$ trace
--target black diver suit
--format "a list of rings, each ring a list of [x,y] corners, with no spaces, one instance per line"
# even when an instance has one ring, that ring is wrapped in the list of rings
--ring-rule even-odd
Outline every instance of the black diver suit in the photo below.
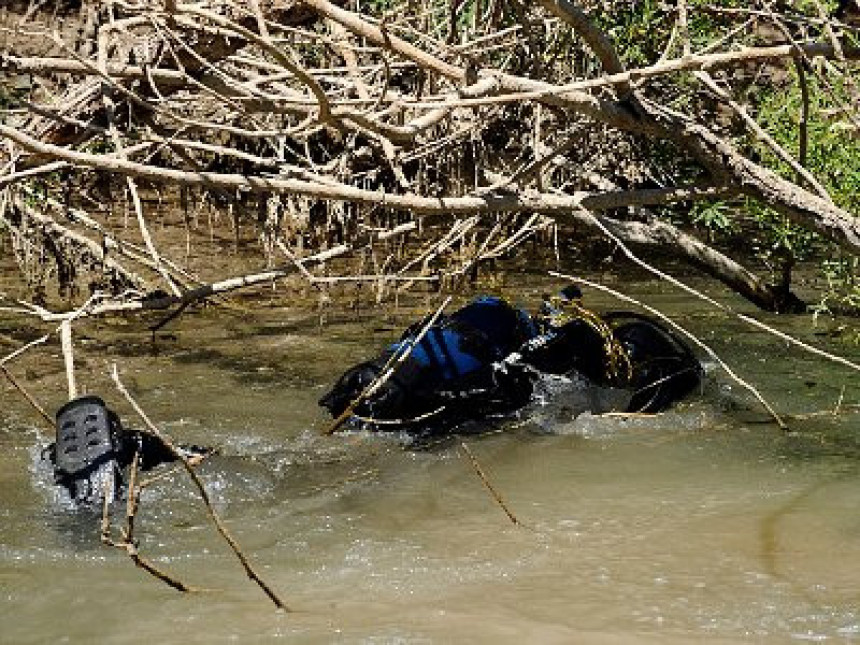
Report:
[[[541,317],[532,317],[497,297],[481,297],[426,329],[423,323],[414,324],[376,359],[349,368],[320,401],[336,418],[351,406],[355,417],[369,427],[405,429],[418,432],[447,431],[463,421],[510,412],[525,406],[532,398],[535,383],[541,374],[583,377],[591,386],[619,388],[628,392],[626,408],[619,411],[652,413],[662,411],[694,390],[700,382],[701,366],[686,344],[663,325],[646,316],[625,312],[613,312],[599,316],[580,308],[578,289],[570,286],[554,304],[546,303]],[[388,379],[369,396],[359,396],[404,353],[409,355],[397,364]],[[577,315],[563,315],[556,307],[581,312]]]

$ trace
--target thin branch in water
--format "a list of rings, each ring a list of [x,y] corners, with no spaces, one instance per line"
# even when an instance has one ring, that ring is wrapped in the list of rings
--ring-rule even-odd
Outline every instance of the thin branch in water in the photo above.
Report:
[[[379,419],[371,417],[367,417],[355,414],[353,416],[361,422],[377,426],[402,427],[425,421],[435,417],[442,413],[446,410],[446,406],[443,405],[431,411],[411,418],[391,419]]]
[[[19,348],[8,355],[0,359],[0,366],[4,365],[9,362],[10,362],[31,348],[36,345],[45,343],[49,339],[49,335],[45,335],[32,341]]]
[[[843,357],[833,354],[812,346],[751,317],[736,311],[727,305],[720,303],[677,279],[645,262],[638,257],[592,213],[589,214],[594,224],[608,237],[615,242],[622,251],[631,261],[653,274],[694,296],[754,327],[775,336],[808,352],[860,372],[860,365]]]
[[[461,442],[460,446],[464,454],[469,460],[477,475],[493,497],[497,503],[514,525],[519,526],[524,526],[512,512],[498,491],[492,484],[475,456],[465,442]]]
[[[844,400],[845,390],[846,392],[846,387],[844,384],[841,388],[839,396],[835,406],[832,412],[833,416],[837,416],[842,408]]]
[[[46,423],[51,430],[55,430],[55,423],[43,408],[15,378],[5,365],[0,362],[0,369],[13,386],[19,392]]]
[[[184,593],[199,591],[201,590],[190,586],[160,569],[153,564],[139,553],[134,535],[134,523],[139,503],[139,489],[136,483],[140,454],[137,450],[131,465],[126,512],[126,526],[119,541],[113,539],[111,533],[110,514],[110,495],[106,489],[103,501],[103,507],[100,536],[103,544],[125,551],[135,565],[172,588]]]
[[[113,364],[112,378],[117,388],[126,399],[147,427],[149,432],[162,441],[171,453],[173,457],[181,463],[195,485],[211,519],[217,530],[227,543],[241,564],[249,578],[256,583],[271,601],[280,609],[290,611],[276,593],[257,573],[213,506],[205,486],[188,458],[180,451],[176,447],[172,440],[158,429],[131,395],[120,380],[116,364]]]
[[[395,352],[389,359],[386,364],[374,380],[365,387],[362,391],[333,422],[322,434],[330,435],[337,431],[353,414],[356,408],[365,400],[377,392],[391,377],[399,366],[411,355],[412,351],[421,341],[427,332],[433,325],[452,299],[449,295],[425,324],[419,333],[409,342],[404,351]]]

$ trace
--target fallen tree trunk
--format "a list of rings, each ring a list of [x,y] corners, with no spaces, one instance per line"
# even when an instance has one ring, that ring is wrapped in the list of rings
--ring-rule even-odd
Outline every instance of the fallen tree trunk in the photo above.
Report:
[[[600,221],[615,235],[624,242],[657,249],[683,259],[706,272],[760,308],[769,311],[795,313],[805,311],[807,306],[792,293],[784,293],[772,286],[764,284],[759,278],[735,261],[690,235],[665,222],[653,219],[648,222],[624,222],[601,216]]]
[[[635,207],[634,212],[645,217],[646,221],[622,221],[605,216],[597,216],[598,220],[611,232],[624,242],[660,251],[673,257],[678,257],[715,278],[758,307],[767,311],[796,313],[806,310],[806,305],[794,294],[765,283],[757,276],[735,260],[657,217],[653,212],[641,207]],[[615,188],[611,182],[599,177],[589,177],[590,181],[598,187],[607,190]]]
[[[0,136],[6,137],[32,153],[108,172],[183,185],[267,194],[272,193],[296,194],[324,199],[346,201],[409,211],[422,215],[472,214],[529,211],[573,215],[572,211],[580,207],[595,210],[614,209],[632,205],[651,205],[735,195],[737,190],[728,187],[698,186],[606,192],[580,191],[571,195],[525,191],[521,193],[492,193],[459,197],[428,197],[416,194],[403,194],[363,189],[333,181],[310,181],[306,179],[274,178],[210,172],[192,172],[158,167],[109,156],[79,152],[52,144],[42,143],[13,128],[0,124]]]

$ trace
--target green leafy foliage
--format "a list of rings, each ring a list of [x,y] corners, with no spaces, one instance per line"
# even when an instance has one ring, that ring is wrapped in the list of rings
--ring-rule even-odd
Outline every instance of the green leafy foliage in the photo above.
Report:
[[[618,46],[618,50],[624,64],[631,68],[646,66],[656,62],[666,45],[672,30],[673,16],[671,9],[664,3],[657,0],[613,2],[611,11],[601,12],[597,19],[598,23]]]
[[[690,219],[692,223],[705,229],[708,233],[709,238],[712,242],[718,235],[730,233],[737,229],[733,216],[732,209],[726,202],[720,201],[714,202],[699,202],[693,205],[690,212]]]
[[[18,107],[20,100],[21,91],[16,89],[10,78],[1,74],[0,75],[0,110],[8,110]]]
[[[850,213],[860,214],[860,133],[855,105],[860,89],[860,76],[855,65],[814,62],[801,77],[793,61],[748,69],[731,70],[727,79],[736,96],[776,142],[796,158],[800,158],[801,116],[805,94],[809,97],[804,165],[825,187],[835,203]],[[750,199],[737,203],[715,202],[693,204],[686,220],[705,231],[711,241],[743,233],[742,241],[783,280],[794,262],[832,254],[832,246],[810,230],[796,224],[769,207]],[[613,39],[627,68],[653,65],[663,57],[676,57],[682,54],[682,43],[674,31],[677,15],[676,4],[650,0],[635,2],[620,0],[604,4],[599,23]],[[774,37],[781,39],[780,29],[764,17],[748,22],[750,5],[743,0],[689,0],[688,31],[692,50],[697,53],[730,34],[725,46],[772,44]],[[822,302],[860,311],[860,261],[856,258],[825,259],[820,266],[828,286]],[[694,114],[709,108],[707,95],[692,75],[677,75],[667,89],[656,83],[651,88],[675,109]],[[832,14],[838,3],[834,0],[798,0],[790,3],[776,2],[773,9],[799,19],[787,24],[790,30],[806,24],[795,36],[800,40],[827,38],[813,26],[821,8]],[[776,156],[768,146],[745,133],[737,118],[732,125],[738,144],[745,153],[786,178],[804,185],[791,167]],[[658,150],[653,161],[681,181],[694,179],[678,163],[663,164]],[[846,43],[852,42],[850,30],[846,35]],[[814,19],[804,23],[803,15]]]
[[[843,110],[852,103],[848,87],[857,80],[848,73],[840,74],[833,70],[811,69],[805,74],[809,95],[808,142],[805,166],[824,186],[836,204],[851,213],[860,212],[860,138],[851,132],[852,120]],[[757,103],[758,120],[778,143],[797,157],[799,153],[799,124],[803,98],[796,68],[790,67],[788,80],[780,87],[771,88],[759,95]],[[789,222],[771,209],[750,202],[749,209],[759,223],[762,233],[762,243],[758,251],[766,258],[783,257],[806,260],[819,242],[818,236]],[[857,285],[857,258],[844,260],[823,260],[821,268],[829,286],[822,299],[822,307],[827,302],[838,302],[840,310],[860,310],[860,292]],[[766,165],[788,178],[796,179],[792,170],[766,147],[760,145],[760,152]]]
[[[853,104],[847,86],[852,82],[856,85],[860,80],[859,76],[828,74],[823,81],[818,74],[806,73],[809,90],[808,148],[806,166],[815,177],[824,184],[836,204],[852,213],[860,210],[860,138],[851,132],[852,120],[843,110]],[[789,70],[790,79],[783,87],[771,88],[759,94],[757,109],[758,120],[780,145],[797,156],[802,96],[796,70],[792,66]],[[791,170],[768,149],[762,146],[761,151],[769,167],[789,178],[794,178]]]
[[[842,257],[822,261],[822,272],[828,286],[820,301],[814,308],[816,315],[823,313],[844,312],[860,312],[860,281],[858,277],[860,273],[860,260],[856,257],[847,258]]]
[[[386,12],[401,4],[398,0],[364,0],[361,4],[362,11],[375,16],[380,16]]]

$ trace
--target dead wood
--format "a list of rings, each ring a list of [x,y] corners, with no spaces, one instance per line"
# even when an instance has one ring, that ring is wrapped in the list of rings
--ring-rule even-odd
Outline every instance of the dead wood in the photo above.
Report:
[[[471,450],[465,442],[461,442],[460,446],[464,454],[467,458],[481,481],[493,497],[496,502],[506,515],[511,523],[517,526],[524,526],[513,512],[512,512],[502,496],[490,481],[486,473]]]
[[[172,296],[122,304],[123,311],[186,304],[213,294],[212,284],[228,289],[270,281],[284,272],[261,272],[187,289],[154,245],[139,191],[150,182],[202,191],[226,203],[237,235],[240,220],[233,203],[252,193],[275,203],[258,222],[267,254],[284,225],[298,238],[313,226],[311,211],[322,211],[329,228],[327,246],[341,246],[369,218],[391,219],[390,230],[404,220],[421,218],[421,227],[443,225],[450,216],[479,216],[478,229],[488,232],[504,214],[542,215],[594,225],[584,213],[745,195],[855,254],[860,246],[857,218],[830,199],[828,187],[805,166],[808,132],[802,124],[800,161],[764,129],[730,86],[731,74],[719,79],[714,75],[758,65],[807,64],[816,57],[848,66],[860,52],[843,38],[844,26],[817,9],[800,24],[816,25],[821,38],[804,40],[766,5],[749,15],[773,20],[786,38],[772,42],[743,40],[746,21],[697,52],[691,43],[689,20],[697,8],[678,3],[675,34],[656,63],[626,69],[615,43],[594,17],[600,9],[572,0],[546,0],[517,10],[514,27],[501,26],[499,12],[488,10],[482,30],[445,25],[451,43],[420,31],[413,16],[360,13],[328,0],[196,4],[147,0],[135,5],[122,3],[97,15],[87,48],[78,47],[47,34],[57,56],[2,55],[0,72],[32,75],[59,89],[54,100],[27,101],[23,114],[0,124],[0,136],[7,141],[7,165],[0,173],[0,189],[55,168],[78,173],[80,168],[123,176],[148,258],[118,242],[127,260],[156,271]],[[676,251],[763,309],[793,310],[787,282],[776,291],[738,263],[658,217],[626,222],[617,212],[604,214],[601,221],[623,240]],[[620,142],[630,150],[664,145],[686,169],[680,181],[646,185],[647,163],[640,163],[629,182],[622,171],[603,178],[626,189],[582,190],[593,170],[579,143],[597,130],[611,143],[601,155],[612,158],[611,145]],[[792,171],[789,179],[748,153],[741,139],[703,114],[683,114],[669,107],[662,90],[692,72]],[[512,62],[497,55],[528,40],[533,51],[538,29],[550,48],[570,31],[592,52],[575,56],[601,69],[590,75],[558,58]],[[449,276],[472,273],[477,264],[510,252],[531,234],[527,228],[491,249],[488,240]],[[56,238],[80,247],[96,258],[97,241],[51,226]],[[452,245],[440,244],[426,259],[453,257]],[[385,273],[409,285],[418,282],[399,269]],[[104,261],[119,273],[118,256]],[[349,276],[325,276],[333,284]],[[512,231],[523,224],[508,219]]]
[[[12,385],[22,396],[40,417],[52,432],[55,428],[55,423],[43,408],[20,383],[2,362],[0,362],[0,369]]]
[[[782,418],[763,396],[756,387],[740,377],[729,365],[725,363],[713,349],[696,336],[655,308],[618,291],[581,277],[554,273],[557,277],[583,284],[589,287],[606,292],[621,300],[638,306],[666,323],[689,339],[697,346],[703,350],[736,382],[751,393],[761,404],[780,428],[784,430],[789,429]]]
[[[92,289],[108,289],[77,310],[54,312],[36,303],[15,310],[61,324],[70,396],[76,393],[70,331],[73,318],[121,312],[171,311],[155,330],[193,305],[222,294],[299,275],[326,300],[332,286],[371,282],[378,298],[422,283],[441,291],[476,274],[480,266],[514,253],[528,238],[547,248],[564,223],[582,224],[606,237],[637,265],[764,332],[856,371],[859,365],[798,341],[742,313],[736,313],[634,255],[627,245],[656,249],[695,265],[761,308],[778,312],[801,309],[787,279],[777,287],[646,206],[672,205],[678,215],[695,202],[749,197],[855,256],[860,248],[860,220],[834,196],[833,182],[810,169],[810,121],[814,97],[805,73],[821,82],[824,63],[844,77],[845,100],[829,87],[834,112],[857,124],[858,92],[849,73],[860,53],[843,35],[852,25],[834,20],[816,2],[814,15],[792,15],[792,28],[767,4],[730,10],[741,19],[697,52],[691,39],[691,20],[696,11],[726,12],[678,0],[676,30],[657,61],[630,67],[597,17],[601,7],[572,0],[544,0],[507,7],[495,1],[466,29],[457,21],[464,3],[422,5],[420,17],[396,11],[379,15],[364,5],[324,0],[266,0],[185,3],[166,0],[93,4],[83,43],[67,42],[50,28],[15,27],[53,47],[51,57],[13,49],[0,55],[0,75],[28,77],[35,88],[0,120],[0,222],[18,250],[53,252],[62,283],[83,266],[99,277]],[[267,262],[198,279],[154,240],[155,221],[143,193],[153,189],[179,192],[188,258],[200,218],[207,220],[210,242],[228,240],[238,250],[242,231],[254,231]],[[803,93],[797,157],[765,127],[747,103],[747,69],[797,67]],[[278,608],[285,604],[258,574],[215,510],[198,475],[132,399],[114,371],[115,383],[152,432],[170,447],[192,479],[213,522],[247,574]],[[116,540],[104,515],[103,540],[124,550],[135,564],[177,590],[191,589],[139,555],[133,536],[141,489],[134,460],[124,530]],[[129,243],[101,220],[111,205],[113,176],[131,202],[142,246]],[[60,198],[56,170],[94,189],[86,213]],[[670,321],[723,366],[784,428],[784,421],[755,387],[742,379],[706,345]],[[396,358],[329,429],[332,433],[398,367]],[[514,524],[519,524],[466,445],[461,446],[479,477]],[[776,26],[776,40],[748,39],[751,24],[762,19]],[[357,268],[333,276],[330,261],[350,257]],[[657,310],[587,280],[575,278],[661,316]],[[758,155],[748,136],[761,143],[785,166]],[[5,374],[39,411],[4,365],[27,347],[0,361]],[[716,119],[717,104],[744,128]],[[433,13],[445,15],[443,28],[432,30]],[[683,88],[689,78],[697,78],[705,90]],[[46,198],[32,199],[34,185],[44,189]],[[169,293],[151,289],[159,278]],[[678,96],[692,98],[684,112]]]
[[[194,484],[211,520],[219,533],[228,545],[240,563],[249,579],[255,583],[275,605],[278,609],[287,610],[286,606],[272,587],[261,578],[236,540],[227,528],[219,513],[214,508],[204,484],[188,457],[178,450],[170,438],[160,431],[152,422],[143,410],[126,389],[119,377],[116,365],[113,366],[112,377],[117,388],[124,396],[146,426],[147,431],[159,439],[168,449],[176,460],[182,465]],[[133,497],[129,497],[129,504],[133,503]],[[130,517],[133,521],[134,513],[129,513]],[[150,572],[159,577],[158,572]]]
[[[199,590],[186,584],[177,578],[154,565],[151,561],[140,554],[135,536],[135,521],[139,507],[140,497],[143,486],[138,483],[138,470],[140,459],[140,452],[136,451],[131,465],[129,478],[126,511],[126,526],[121,531],[120,540],[113,539],[110,520],[110,495],[104,496],[100,536],[103,544],[117,548],[125,552],[136,566],[175,590],[187,593]]]
[[[173,87],[185,85],[188,79],[205,72],[211,64],[232,55],[247,45],[246,41],[238,34],[220,34],[205,30],[190,34],[194,47],[193,54],[184,49],[174,50],[175,55],[162,58],[165,47],[163,39],[148,33],[136,37],[132,29],[145,22],[133,18],[114,24],[103,24],[100,31],[101,37],[114,30],[124,37],[112,63],[120,68],[130,65],[151,65],[156,62],[174,72],[168,79],[174,82],[166,87],[154,86],[159,74],[145,74],[150,87],[143,87],[145,93],[168,93]],[[101,103],[103,84],[98,78],[74,87],[56,99],[55,104],[67,114],[79,118],[84,115],[90,120],[100,122],[106,120],[106,112]],[[57,123],[54,119],[37,116],[22,124],[21,128],[43,140],[63,145],[80,141],[80,129]],[[314,20],[314,15],[300,2],[292,0],[277,0],[266,3],[269,18],[284,26],[298,26]],[[256,20],[240,11],[239,25],[253,24]],[[8,58],[3,64],[10,65]]]
[[[654,247],[671,256],[679,257],[719,280],[757,306],[767,311],[792,312],[805,310],[805,304],[794,294],[765,283],[760,278],[733,259],[662,219],[646,208],[636,207],[635,211],[646,221],[624,221],[605,216],[596,216],[598,221],[625,243],[646,247]],[[589,176],[589,181],[604,189],[616,188],[610,181],[597,176]]]
[[[24,198],[14,197],[6,215],[0,215],[1,220],[21,231],[36,230],[42,239],[42,244],[47,244],[56,251],[56,260],[60,265],[70,257],[76,257],[75,269],[80,270],[88,267],[93,271],[109,276],[107,281],[118,290],[129,288],[145,288],[146,281],[125,267],[106,253],[105,246],[61,224],[45,213],[25,203]],[[62,252],[58,250],[67,245],[72,247],[72,251]],[[16,219],[17,223],[9,220]],[[33,239],[32,233],[28,238]]]

